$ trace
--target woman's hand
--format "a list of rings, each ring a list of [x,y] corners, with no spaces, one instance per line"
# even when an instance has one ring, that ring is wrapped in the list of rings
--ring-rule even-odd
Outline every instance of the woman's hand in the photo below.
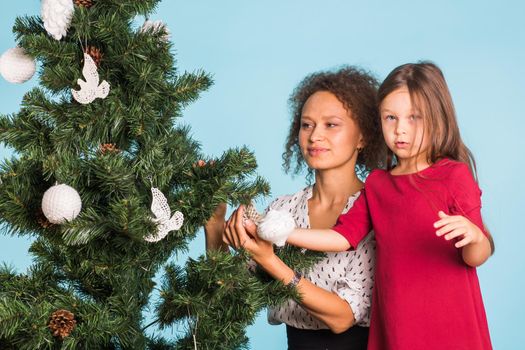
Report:
[[[220,203],[217,207],[214,212],[210,218],[206,223],[204,227],[206,240],[206,251],[215,250],[219,250],[228,251],[227,245],[223,243],[223,236],[225,229],[225,216],[227,207],[226,203]]]
[[[273,246],[271,242],[265,241],[257,236],[257,226],[250,220],[245,220],[243,216],[244,210],[244,206],[241,205],[237,210],[235,210],[226,223],[223,239],[224,242],[235,249],[243,248],[249,252],[254,260],[264,268],[265,266],[274,256]]]
[[[441,211],[438,213],[440,220],[434,223],[434,227],[438,230],[436,232],[437,236],[444,236],[445,240],[451,240],[456,238],[460,239],[455,244],[456,249],[472,244],[480,243],[485,237],[480,228],[465,217],[460,215],[450,216]]]

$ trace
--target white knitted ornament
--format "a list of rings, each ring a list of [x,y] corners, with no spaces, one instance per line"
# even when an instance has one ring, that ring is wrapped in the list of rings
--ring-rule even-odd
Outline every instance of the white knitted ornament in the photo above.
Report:
[[[253,203],[251,203],[246,206],[244,211],[243,214],[243,219],[245,220],[249,220],[253,221],[257,226],[263,218],[264,217],[260,214],[259,214]]]
[[[296,227],[295,221],[291,215],[287,212],[270,209],[264,217],[259,223],[257,233],[260,238],[271,242],[280,247],[284,246],[288,237]]]
[[[70,221],[76,218],[80,212],[82,206],[81,199],[77,191],[73,188],[64,184],[60,184],[51,187],[45,192],[42,201],[42,210],[49,222],[56,224],[60,224],[66,221]]]
[[[157,225],[157,232],[151,234],[143,238],[148,242],[156,242],[166,237],[169,232],[173,230],[179,230],[182,226],[184,219],[182,212],[176,211],[171,217],[171,210],[166,198],[161,191],[156,188],[151,188],[152,198],[151,210],[155,216],[153,220]]]
[[[54,39],[59,40],[63,37],[65,37],[73,16],[74,8],[73,0],[42,0],[41,9],[41,16],[46,30]]]
[[[142,33],[146,33],[146,32],[150,31],[153,33],[164,32],[165,34],[161,36],[162,40],[166,42],[168,42],[169,41],[171,37],[170,32],[165,23],[159,20],[155,21],[146,20],[142,26],[139,31]]]
[[[22,83],[27,81],[34,75],[36,68],[36,64],[33,58],[27,55],[26,54],[24,48],[16,47],[7,50],[0,58],[0,73],[4,78],[6,80],[12,83]]]
[[[110,84],[104,80],[99,84],[100,79],[98,74],[97,67],[95,63],[89,54],[84,53],[84,65],[82,71],[85,81],[78,78],[77,82],[81,89],[77,90],[71,89],[73,97],[76,101],[82,104],[89,104],[97,98],[106,98],[110,90]]]

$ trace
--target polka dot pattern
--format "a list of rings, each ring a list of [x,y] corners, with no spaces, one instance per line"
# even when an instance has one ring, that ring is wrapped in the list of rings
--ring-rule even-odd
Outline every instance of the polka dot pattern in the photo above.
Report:
[[[334,253],[326,253],[326,258],[316,264],[304,277],[319,287],[335,293],[348,302],[352,309],[357,325],[369,326],[370,306],[372,297],[373,277],[375,262],[375,239],[372,231],[358,246],[355,250],[351,251]],[[274,324],[284,323],[291,326],[302,329],[329,329],[324,323],[313,317],[299,304],[293,300],[289,300],[280,306],[269,310],[268,315],[269,323]],[[293,195],[283,196],[273,201],[267,209],[286,210],[294,216],[297,227],[309,228],[308,201],[312,196],[312,186],[309,186]],[[348,202],[342,213],[347,212],[359,195],[358,193],[348,198]]]

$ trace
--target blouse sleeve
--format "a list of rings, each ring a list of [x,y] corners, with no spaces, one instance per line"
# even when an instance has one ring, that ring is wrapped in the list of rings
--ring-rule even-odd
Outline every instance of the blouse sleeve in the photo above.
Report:
[[[355,202],[353,206],[349,209],[347,213],[339,216],[335,225],[332,229],[344,236],[350,244],[351,249],[355,249],[363,238],[369,233],[372,228],[372,225],[366,197],[366,189],[362,189],[359,197]]]
[[[368,326],[370,318],[370,311],[372,296],[372,291],[374,282],[375,252],[375,241],[373,231],[361,243],[356,250],[352,259],[349,261],[346,274],[337,280],[331,291],[335,293],[344,300],[348,302],[353,312],[356,324],[362,326]]]
[[[481,214],[481,194],[483,194],[466,164],[460,163],[452,174],[451,183],[452,181],[451,189],[452,201],[450,211],[452,215],[460,215],[464,216],[479,227],[486,235]]]

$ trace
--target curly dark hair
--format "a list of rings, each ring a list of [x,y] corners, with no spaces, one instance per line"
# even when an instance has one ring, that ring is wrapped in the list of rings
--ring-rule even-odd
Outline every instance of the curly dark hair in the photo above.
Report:
[[[349,66],[344,66],[334,71],[324,71],[313,73],[300,82],[289,98],[289,105],[292,118],[291,125],[285,146],[285,151],[282,156],[285,173],[299,174],[307,167],[309,180],[313,174],[312,170],[308,168],[300,150],[298,137],[301,125],[301,116],[303,107],[309,97],[319,91],[328,91],[335,95],[350,112],[359,127],[363,136],[365,145],[358,155],[356,163],[356,173],[361,177],[365,177],[370,170],[383,166],[385,147],[382,134],[376,99],[378,82],[372,74],[360,68]]]

